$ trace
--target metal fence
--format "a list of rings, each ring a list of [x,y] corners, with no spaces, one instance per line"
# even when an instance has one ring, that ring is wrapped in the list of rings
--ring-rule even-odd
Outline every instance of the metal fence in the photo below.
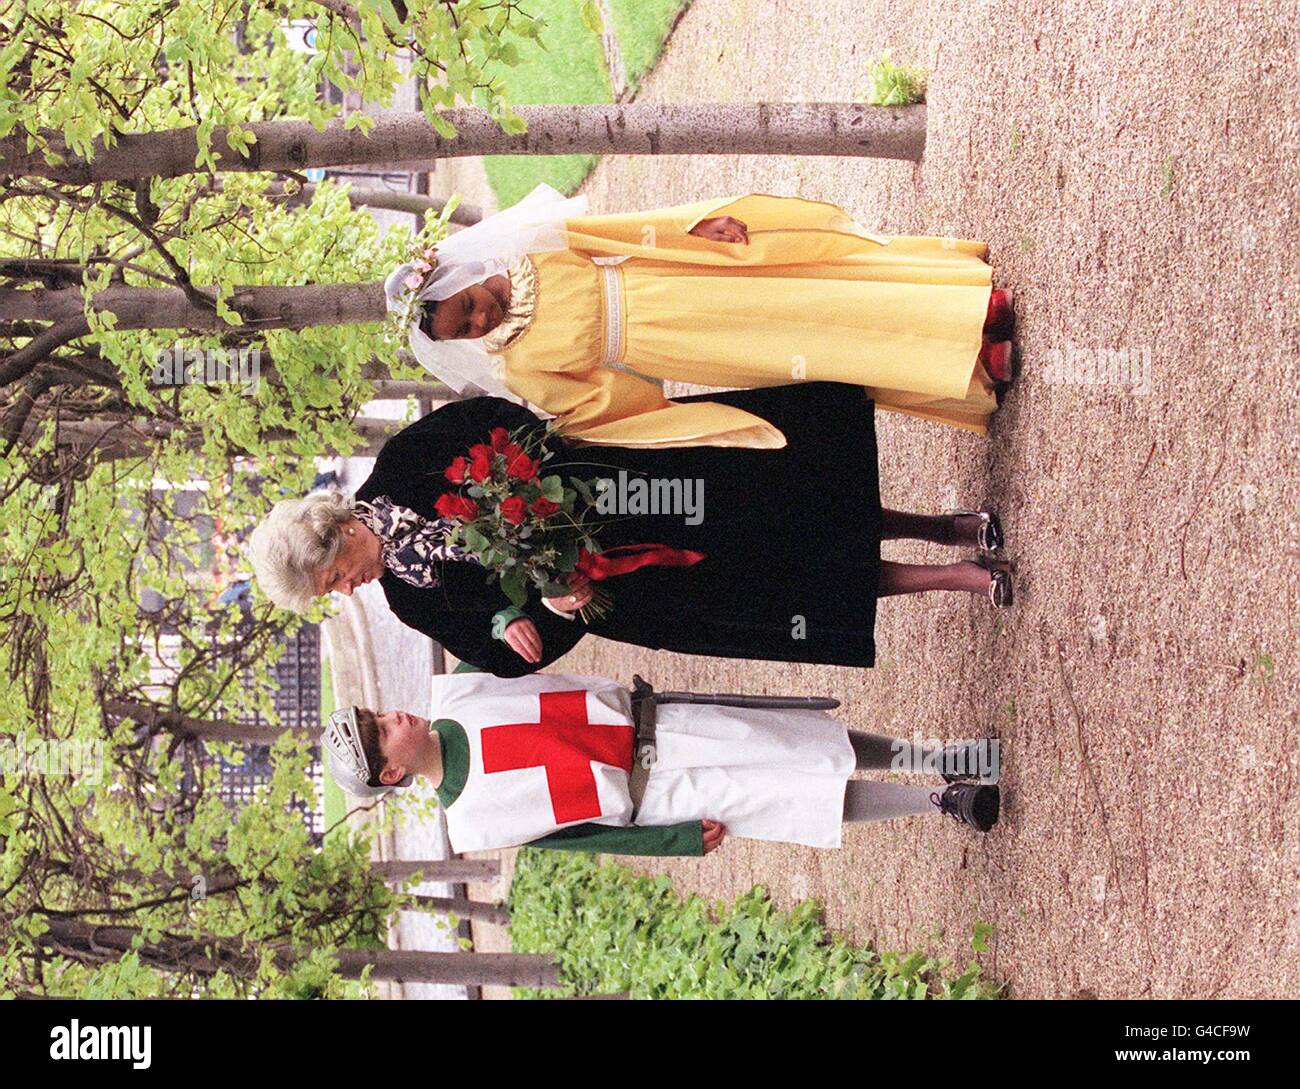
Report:
[[[272,672],[279,686],[273,699],[279,728],[319,726],[321,713],[321,663],[319,626],[305,623],[288,640],[283,653]],[[242,745],[243,762],[235,765],[205,750],[199,762],[205,766],[216,766],[220,774],[219,796],[233,807],[248,803],[271,779],[270,745]],[[323,779],[318,746],[313,746],[309,774],[314,787],[313,797],[296,800],[294,806],[301,814],[313,839],[318,843],[323,833]],[[271,729],[273,725],[255,711],[239,720],[251,726]]]

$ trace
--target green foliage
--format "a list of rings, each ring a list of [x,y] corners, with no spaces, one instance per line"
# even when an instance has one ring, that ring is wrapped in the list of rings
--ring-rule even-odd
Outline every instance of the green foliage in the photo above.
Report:
[[[889,51],[885,51],[879,58],[868,65],[868,73],[871,80],[870,88],[865,92],[865,100],[869,105],[888,106],[902,106],[924,102],[928,77],[927,71],[919,67],[899,65],[892,61]]]
[[[538,0],[527,8],[544,24],[538,39],[518,44],[519,63],[506,77],[514,104],[587,104],[611,102],[611,92],[599,38],[583,22],[582,5],[569,0]],[[485,156],[483,165],[501,207],[516,203],[543,181],[566,194],[577,190],[598,159],[590,155],[557,156]]]
[[[512,102],[534,104],[583,104],[612,102],[612,92],[600,37],[602,31],[615,34],[623,61],[628,90],[635,90],[661,54],[666,36],[679,12],[689,5],[689,0],[608,0],[614,25],[605,27],[594,0],[538,0],[527,9],[545,20],[545,28],[536,41],[519,46],[520,64],[505,77]],[[575,192],[599,159],[594,155],[563,156],[489,156],[484,159],[486,172],[502,208],[526,196],[538,184],[544,182],[565,193]]]
[[[237,810],[216,797],[217,773],[168,718],[276,721],[270,671],[294,622],[258,601],[249,618],[212,602],[222,576],[209,572],[226,548],[213,538],[248,528],[278,499],[307,491],[318,454],[355,447],[354,417],[371,392],[362,368],[376,358],[398,377],[423,372],[401,366],[376,309],[374,323],[267,330],[243,316],[240,289],[336,285],[367,294],[414,242],[406,230],[385,233],[333,183],[320,184],[306,205],[266,174],[236,173],[88,185],[6,176],[0,206],[0,251],[11,299],[48,321],[30,288],[78,289],[90,330],[39,362],[33,377],[55,379],[29,423],[0,445],[0,738],[6,754],[29,750],[89,756],[79,767],[5,768],[0,798],[0,989],[102,997],[357,994],[332,971],[335,948],[376,945],[399,901],[368,873],[368,845],[341,828],[318,849],[306,835],[299,807],[317,803],[302,741],[280,738],[268,787]],[[346,19],[306,0],[216,6],[207,1],[28,0],[0,11],[0,130],[54,161],[66,150],[84,156],[124,134],[196,126],[202,165],[222,165],[213,129],[227,124],[232,147],[248,150],[257,121],[295,117],[321,128],[340,112],[318,93],[324,81],[367,101],[384,101],[406,76],[395,63],[397,48],[414,43],[416,74],[438,79],[423,103],[432,114],[460,96],[512,124],[496,74],[540,28],[511,2],[409,5],[405,23],[386,0],[357,2],[361,46]],[[235,384],[159,386],[152,379],[157,354],[181,341],[187,349],[260,349],[266,374],[254,390]],[[103,301],[114,296],[135,300],[157,288],[184,291],[192,306],[221,317],[219,332],[133,327]],[[59,920],[120,925],[133,934],[131,952],[114,959],[48,935]],[[101,425],[130,441],[86,449],[55,440],[71,425]],[[32,341],[23,323],[6,322],[0,332],[0,366]],[[290,19],[315,23],[319,53],[288,48]],[[0,423],[15,420],[19,378],[0,388]],[[442,236],[446,223],[431,218],[418,236],[426,243]],[[237,746],[206,746],[237,760]]]
[[[539,0],[528,9],[545,19],[545,28],[534,42],[519,45],[520,64],[507,76],[512,102],[536,104],[587,104],[613,101],[601,40],[602,30],[615,32],[629,90],[636,90],[659,57],[669,28],[688,0],[609,0],[614,26],[605,27],[595,3],[574,4],[571,0]],[[527,195],[542,181],[566,194],[574,193],[597,163],[598,155],[493,155],[483,162],[500,207],[507,207]]]
[[[6,46],[0,49],[0,136],[24,131],[51,163],[62,160],[62,148],[88,156],[98,140],[111,145],[120,134],[197,126],[201,164],[216,167],[224,150],[211,145],[214,128],[230,125],[229,140],[237,152],[246,152],[255,137],[243,126],[279,117],[301,118],[320,128],[338,111],[321,100],[319,89],[326,83],[365,102],[388,103],[408,76],[397,56],[404,53],[422,89],[421,106],[433,126],[448,136],[455,131],[440,113],[459,99],[481,107],[510,130],[521,124],[506,102],[502,73],[519,62],[521,44],[531,43],[541,28],[516,0],[457,0],[453,3],[407,4],[403,19],[390,0],[362,0],[354,5],[355,21],[309,0],[280,0],[212,6],[211,0],[170,0],[166,3],[122,3],[115,0],[26,0],[0,12]],[[290,38],[314,29],[313,48],[290,48]],[[346,118],[349,127],[374,123],[358,110]]]
[[[998,994],[973,961],[956,977],[946,963],[919,952],[903,954],[856,947],[824,930],[819,904],[807,900],[789,913],[776,910],[760,886],[729,904],[709,905],[697,895],[681,899],[666,876],[642,877],[613,862],[601,862],[582,853],[525,849],[519,852],[510,897],[514,951],[552,954],[558,958],[568,994],[630,993],[633,998],[723,998],[982,999]],[[988,936],[988,927],[980,926],[972,943],[979,950]],[[557,992],[520,990],[520,997],[554,997]]]

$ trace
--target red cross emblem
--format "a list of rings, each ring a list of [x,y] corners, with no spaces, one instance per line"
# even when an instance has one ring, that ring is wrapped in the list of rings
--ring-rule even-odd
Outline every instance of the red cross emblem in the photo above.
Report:
[[[635,729],[627,723],[597,724],[588,722],[585,690],[540,693],[540,722],[489,726],[480,732],[485,773],[491,773],[544,766],[555,819],[558,824],[601,817],[601,812],[592,762],[615,766],[631,772]]]

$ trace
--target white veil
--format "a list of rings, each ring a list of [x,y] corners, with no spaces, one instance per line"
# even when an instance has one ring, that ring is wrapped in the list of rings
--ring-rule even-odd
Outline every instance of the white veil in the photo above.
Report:
[[[570,219],[587,213],[586,195],[568,198],[543,183],[516,204],[444,239],[435,246],[437,265],[427,284],[419,291],[415,302],[441,301],[494,275],[504,274],[511,263],[525,254],[566,249],[565,223]],[[459,394],[474,386],[485,393],[517,400],[504,385],[501,359],[488,353],[479,339],[432,340],[418,328],[419,307],[412,307],[408,333],[411,349],[419,363]],[[415,263],[406,263],[393,270],[384,282],[389,311],[401,311],[409,291],[404,282],[416,271]]]

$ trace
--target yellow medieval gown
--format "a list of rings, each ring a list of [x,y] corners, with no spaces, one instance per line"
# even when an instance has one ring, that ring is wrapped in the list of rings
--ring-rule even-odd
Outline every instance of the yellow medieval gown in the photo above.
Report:
[[[616,445],[781,447],[785,438],[772,425],[738,408],[704,402],[677,404],[663,397],[663,380],[747,388],[811,381],[833,381],[866,386],[879,406],[981,432],[996,403],[991,384],[977,360],[992,285],[985,244],[970,241],[870,234],[834,205],[794,198],[752,195],[646,212],[576,218],[567,222],[569,249],[530,255],[511,268],[512,297],[505,321],[484,339],[486,348],[504,359],[504,381],[512,391],[554,416],[570,439]],[[701,219],[730,214],[748,227],[749,244],[708,241],[688,233]]]

